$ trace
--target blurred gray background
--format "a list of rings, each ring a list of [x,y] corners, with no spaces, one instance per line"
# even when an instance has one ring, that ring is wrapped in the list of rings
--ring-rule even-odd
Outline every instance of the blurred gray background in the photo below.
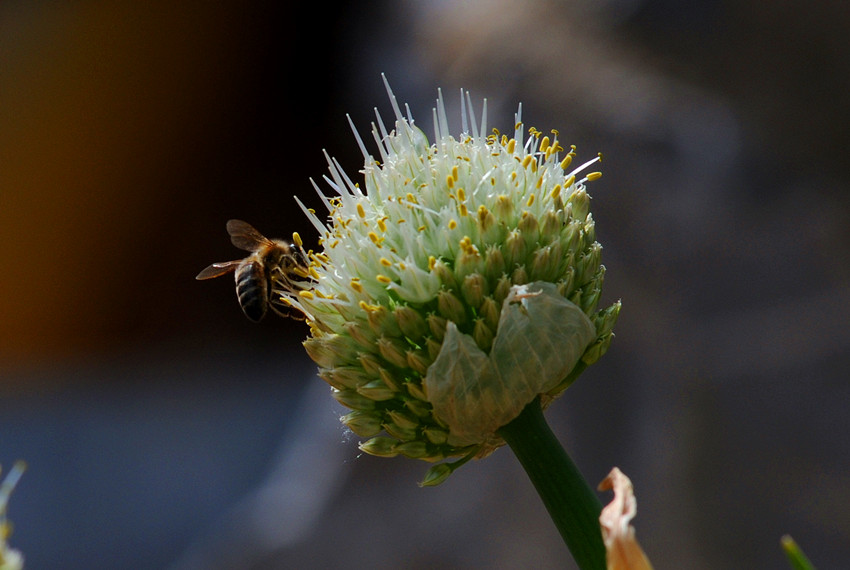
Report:
[[[256,326],[243,319],[229,280],[197,283],[193,275],[211,262],[239,258],[223,228],[228,217],[243,218],[271,237],[317,238],[291,198],[295,193],[316,205],[308,178],[324,174],[324,147],[354,176],[361,161],[344,113],[366,132],[375,106],[390,115],[379,73],[383,72],[427,133],[438,86],[454,108],[460,86],[488,101],[490,124],[508,131],[520,100],[526,125],[559,130],[562,142],[577,145],[580,159],[604,152],[603,178],[590,187],[607,276],[604,302],[624,301],[613,347],[546,415],[592,485],[618,465],[637,488],[637,535],[657,568],[785,568],[778,538],[790,532],[820,568],[840,568],[850,559],[850,294],[848,200],[850,129],[850,15],[842,2],[611,0],[313,3],[289,9],[275,2],[135,2],[112,0],[59,3],[10,0],[0,4],[0,458],[5,471],[19,457],[30,464],[8,507],[15,530],[10,540],[33,569],[204,568],[570,568],[569,554],[509,450],[466,466],[435,490],[416,487],[428,464],[361,456],[336,419],[341,413],[299,346],[307,327],[272,317]]]

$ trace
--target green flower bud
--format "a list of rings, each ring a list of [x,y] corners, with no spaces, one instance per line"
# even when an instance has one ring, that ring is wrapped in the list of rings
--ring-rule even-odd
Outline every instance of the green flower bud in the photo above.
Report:
[[[377,412],[364,410],[355,410],[341,417],[340,421],[356,434],[362,437],[372,437],[377,435],[383,430],[381,414]]]
[[[489,293],[487,280],[480,273],[473,273],[465,277],[461,289],[462,295],[464,300],[467,305],[477,310],[480,306],[485,296]]]
[[[409,441],[400,444],[395,447],[395,450],[399,453],[409,458],[416,459],[423,459],[428,457],[429,453],[426,443],[421,441]]]
[[[417,417],[401,410],[392,410],[387,413],[388,418],[396,425],[403,429],[414,430],[420,426],[420,422]]]
[[[429,468],[424,479],[420,485],[423,486],[435,486],[445,481],[451,474],[453,470],[449,464],[443,463]]]
[[[383,427],[390,436],[400,441],[407,442],[415,440],[418,434],[417,429],[404,428],[392,422],[386,422]],[[396,448],[397,452],[402,450]]]
[[[447,323],[447,319],[438,315],[430,313],[426,317],[426,321],[428,324],[431,334],[433,335],[437,342],[441,342],[443,340]]]
[[[423,337],[428,331],[428,325],[425,319],[421,313],[408,306],[400,306],[395,308],[393,312],[402,333],[407,337],[415,341]]]
[[[377,402],[389,400],[395,397],[396,391],[389,387],[382,380],[374,380],[358,387],[355,392],[369,399]]]
[[[500,306],[491,296],[487,296],[483,301],[479,309],[479,313],[485,325],[493,332],[497,327],[500,313]]]
[[[375,408],[375,401],[372,399],[359,393],[358,391],[346,389],[342,390],[333,389],[331,393],[334,398],[341,404],[351,409],[358,410],[371,410]]]
[[[397,338],[383,336],[376,342],[378,350],[382,357],[392,364],[400,368],[407,368],[406,346]]]
[[[398,441],[394,438],[378,436],[379,437],[374,437],[362,443],[358,446],[360,450],[371,455],[382,457],[394,457],[398,455],[396,448]]]
[[[448,431],[440,428],[434,427],[423,428],[423,432],[429,442],[437,445],[441,445],[446,443],[448,438]]]
[[[434,358],[430,358],[420,350],[408,350],[406,353],[406,357],[408,366],[419,374],[424,375]]]
[[[483,319],[480,318],[475,320],[472,336],[477,346],[484,352],[489,352],[495,337],[494,329],[492,329],[486,325]]]
[[[504,257],[500,248],[495,245],[490,245],[486,250],[485,255],[484,274],[490,283],[496,280],[505,273],[506,265]]]
[[[526,252],[530,251],[538,241],[539,235],[539,228],[537,219],[532,213],[525,211],[521,216],[518,224],[518,228],[525,243],[525,247],[524,248]]]
[[[462,302],[454,295],[448,291],[440,291],[437,297],[437,307],[440,314],[448,321],[458,324],[462,324],[466,322],[467,318],[465,308]]]
[[[340,390],[347,389],[354,389],[370,381],[370,375],[362,368],[351,366],[343,366],[334,368],[322,369],[319,376],[333,387]]]

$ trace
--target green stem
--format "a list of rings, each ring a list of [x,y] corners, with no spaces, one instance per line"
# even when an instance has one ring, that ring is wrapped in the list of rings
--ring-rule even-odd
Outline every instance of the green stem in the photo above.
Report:
[[[583,570],[606,570],[606,554],[599,521],[602,506],[597,496],[587,483],[548,425],[543,415],[539,399],[537,397],[512,421],[497,431],[512,449],[531,480],[579,567]]]

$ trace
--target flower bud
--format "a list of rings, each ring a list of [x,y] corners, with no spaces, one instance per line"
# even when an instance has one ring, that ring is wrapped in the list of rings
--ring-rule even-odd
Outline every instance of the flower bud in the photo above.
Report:
[[[467,305],[477,310],[481,304],[485,296],[489,293],[487,281],[479,272],[465,276],[461,290],[463,298]]]
[[[332,389],[332,396],[342,405],[355,410],[371,410],[375,408],[375,401],[367,397],[362,395],[356,391],[347,389],[342,390]]]
[[[319,376],[331,386],[340,390],[345,389],[355,389],[359,386],[368,382],[371,378],[362,368],[354,366],[343,366],[321,370]]]
[[[477,346],[484,352],[489,352],[495,336],[494,332],[485,324],[483,319],[480,318],[475,320],[472,336]]]
[[[377,412],[364,410],[355,410],[341,417],[340,421],[356,434],[362,437],[371,437],[375,436],[383,430],[381,414]]]
[[[458,298],[449,291],[441,291],[437,297],[437,305],[439,313],[447,320],[458,324],[462,324],[466,322],[467,318],[464,306]]]
[[[428,332],[428,326],[424,318],[420,312],[408,306],[397,306],[393,312],[400,329],[403,334],[410,339],[417,340],[423,337]]]
[[[497,280],[501,275],[505,273],[506,265],[504,257],[500,248],[494,245],[487,246],[485,253],[484,274],[490,282]]]
[[[374,380],[360,386],[356,390],[360,395],[364,396],[373,401],[384,401],[393,399],[396,395],[396,391],[390,388],[380,380]]]
[[[487,297],[485,297],[479,309],[479,313],[484,323],[491,331],[497,329],[500,312],[500,308],[491,295]]]
[[[391,337],[381,336],[376,343],[378,350],[382,357],[392,364],[400,368],[407,368],[406,348],[399,339]]]
[[[441,342],[444,336],[447,323],[447,319],[441,316],[431,313],[426,316],[426,321],[429,327],[429,329],[436,341]]]
[[[408,350],[406,353],[407,364],[411,369],[424,376],[433,359],[429,358],[426,354],[419,350]]]
[[[397,440],[393,438],[380,436],[374,437],[362,443],[358,446],[360,450],[371,455],[382,457],[394,457],[398,455],[398,451],[396,451]]]

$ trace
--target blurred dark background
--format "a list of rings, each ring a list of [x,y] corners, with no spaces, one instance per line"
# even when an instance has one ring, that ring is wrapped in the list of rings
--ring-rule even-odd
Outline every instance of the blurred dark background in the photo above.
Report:
[[[792,533],[819,568],[839,568],[850,558],[850,294],[848,201],[850,128],[850,15],[841,1],[802,2],[626,0],[304,3],[292,8],[276,2],[11,2],[0,3],[0,461],[5,471],[20,457],[30,466],[9,504],[13,545],[38,569],[195,568],[569,568],[569,555],[517,463],[506,449],[463,468],[436,490],[417,488],[427,463],[361,457],[337,421],[338,409],[301,349],[305,325],[273,318],[254,326],[240,314],[230,279],[196,283],[194,275],[209,263],[242,257],[229,243],[223,224],[231,217],[246,219],[270,237],[316,237],[291,196],[317,206],[309,180],[325,174],[324,148],[354,177],[361,161],[344,113],[366,132],[376,106],[389,116],[381,71],[427,133],[438,86],[452,104],[461,86],[488,100],[490,123],[506,131],[521,100],[525,125],[560,130],[562,142],[577,144],[580,159],[604,152],[604,177],[589,188],[608,275],[605,300],[623,299],[623,309],[611,350],[547,414],[589,481],[596,483],[616,464],[634,480],[638,501],[637,534],[657,568],[785,568],[778,538]]]

